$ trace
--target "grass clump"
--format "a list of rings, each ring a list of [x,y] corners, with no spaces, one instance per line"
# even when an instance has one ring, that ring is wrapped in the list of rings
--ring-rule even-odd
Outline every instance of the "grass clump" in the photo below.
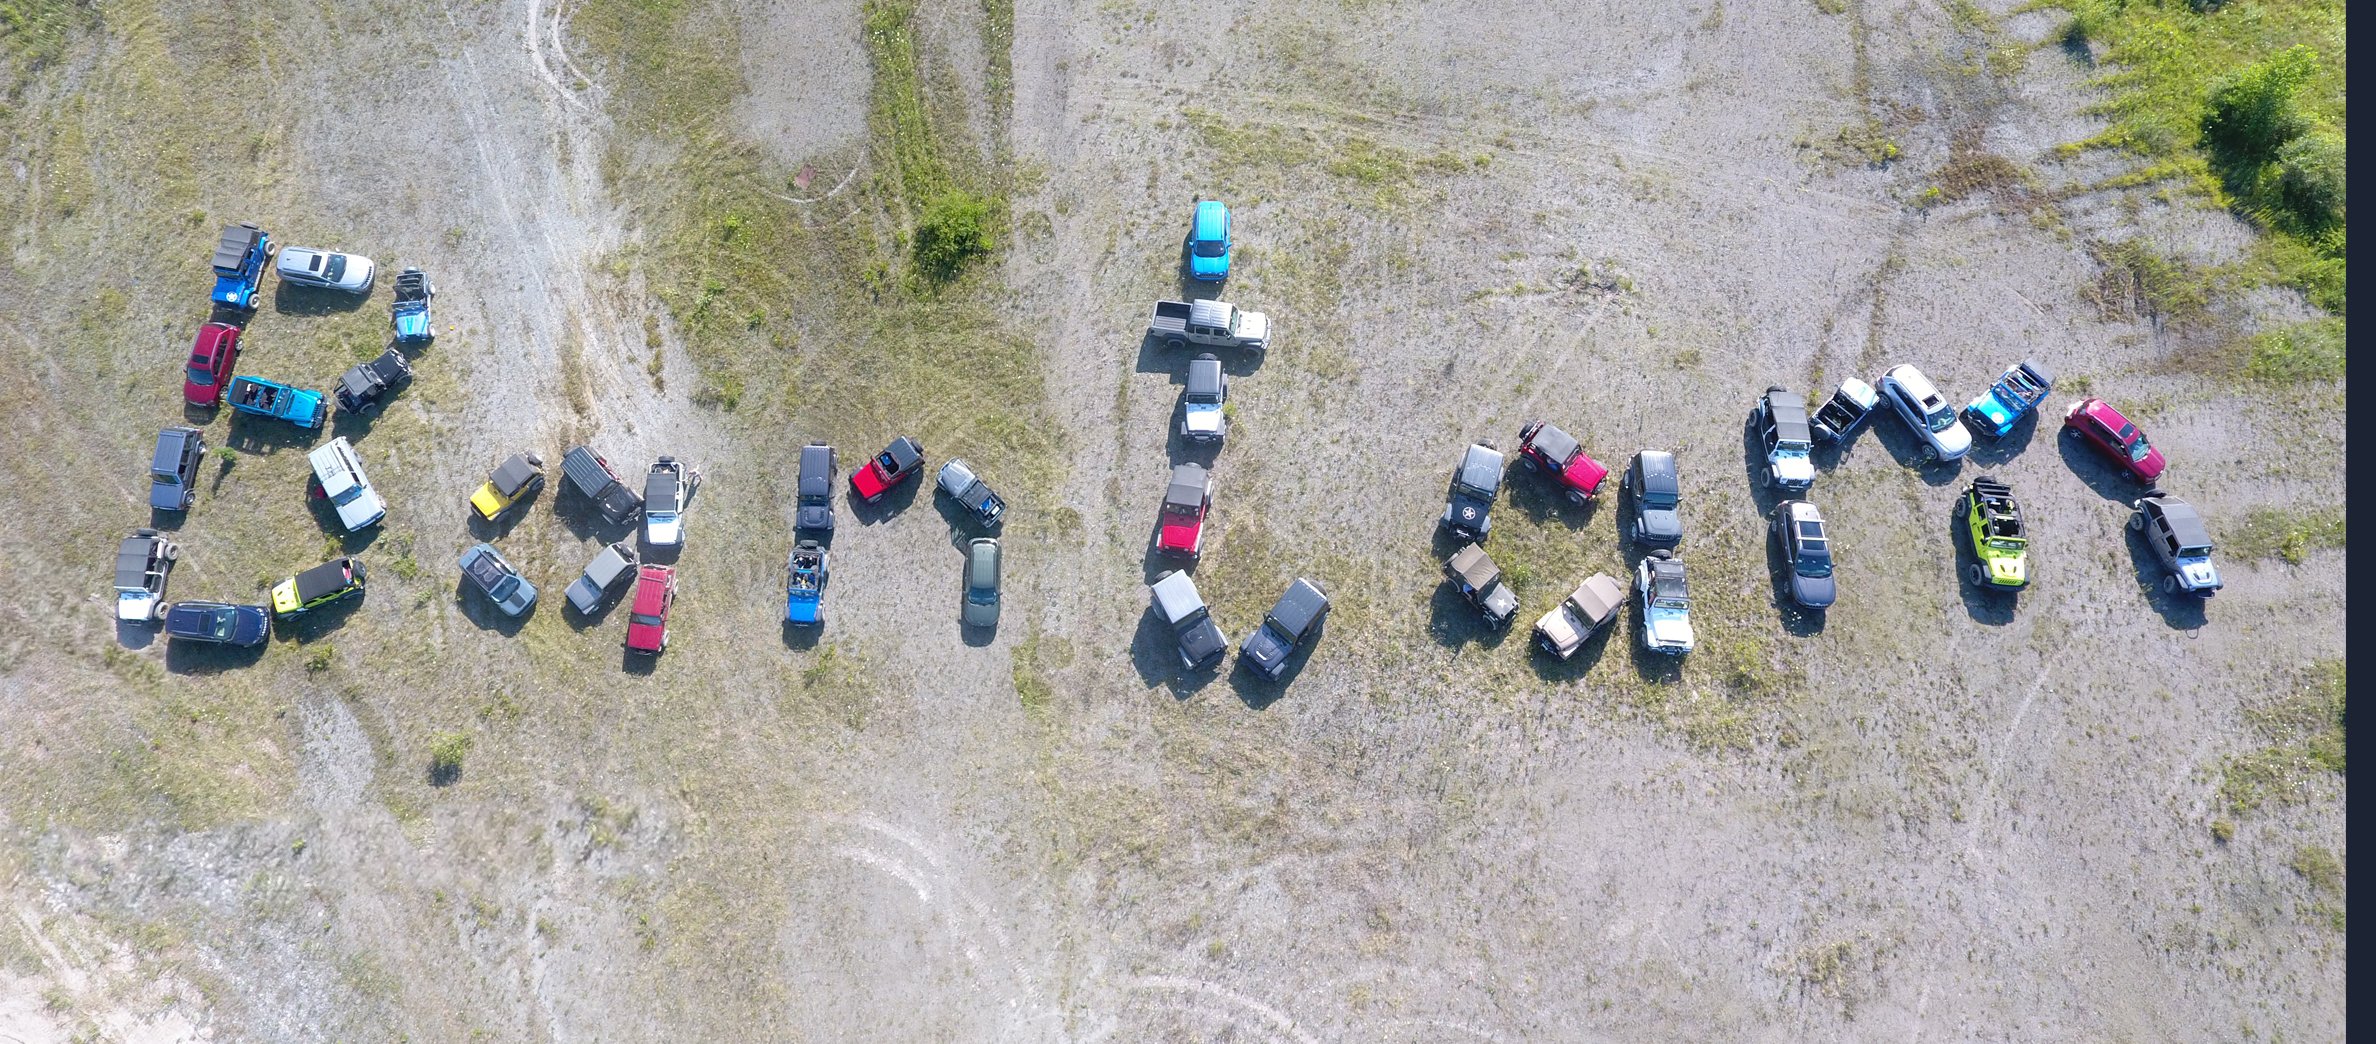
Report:
[[[914,259],[919,269],[932,280],[945,281],[955,278],[968,261],[991,252],[995,245],[992,229],[994,210],[990,200],[962,190],[950,190],[933,197],[926,205],[917,224],[914,240]]]
[[[2128,150],[2151,161],[2130,183],[2174,181],[2251,217],[2298,258],[2274,273],[2277,282],[2300,289],[2319,307],[2341,316],[2345,309],[2345,5],[2339,0],[2246,0],[2217,4],[2170,0],[2052,0],[2071,15],[2062,35],[2066,47],[2102,46],[2106,59],[2121,68],[2102,79],[2114,96],[2102,109],[2113,121],[2106,131],[2072,147]]]
[[[2254,559],[2278,558],[2292,565],[2302,564],[2313,550],[2344,547],[2346,523],[2343,509],[2338,506],[2304,511],[2269,508],[2257,509],[2249,513],[2241,529],[2229,542],[2229,549],[2241,556]]]
[[[2319,891],[2329,893],[2340,893],[2345,875],[2342,861],[2329,849],[2320,845],[2305,845],[2297,849],[2287,865]]]
[[[2245,375],[2256,380],[2284,383],[2342,380],[2346,372],[2345,324],[2340,318],[2326,318],[2287,326],[2255,335],[2249,342],[2243,366]]]
[[[445,732],[436,737],[430,747],[429,778],[431,783],[440,787],[458,780],[465,759],[473,743],[471,737],[461,732]]]
[[[2317,663],[2294,689],[2266,705],[2246,712],[2246,716],[2269,740],[2263,747],[2227,759],[2223,766],[2220,793],[2228,808],[2241,814],[2269,802],[2294,803],[2306,799],[2311,782],[2329,773],[2339,775],[2346,770],[2346,673],[2343,661]]]

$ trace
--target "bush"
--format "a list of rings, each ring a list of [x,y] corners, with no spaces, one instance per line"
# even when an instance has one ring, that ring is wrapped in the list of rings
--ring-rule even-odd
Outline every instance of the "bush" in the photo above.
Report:
[[[991,231],[992,209],[989,200],[958,190],[952,190],[935,197],[926,206],[915,234],[914,253],[916,262],[925,273],[936,280],[953,278],[972,257],[990,252],[996,244]]]
[[[2346,198],[2346,146],[2343,136],[2329,131],[2299,136],[2279,149],[2271,176],[2276,201],[2301,228],[2312,232],[2343,224]]]
[[[2295,94],[2314,72],[2318,54],[2306,45],[2297,45],[2262,62],[2248,66],[2214,89],[2201,125],[2203,140],[2217,159],[2237,167],[2256,168],[2275,159],[2286,144],[2309,130],[2309,122],[2295,104]]]
[[[458,778],[465,758],[472,745],[472,740],[466,733],[448,732],[438,736],[431,746],[431,757],[429,769],[430,780],[435,785],[447,785]]]

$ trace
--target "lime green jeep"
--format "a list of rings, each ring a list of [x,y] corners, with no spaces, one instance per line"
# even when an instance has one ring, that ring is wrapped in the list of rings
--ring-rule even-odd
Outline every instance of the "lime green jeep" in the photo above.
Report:
[[[1962,514],[1976,559],[1967,572],[1967,580],[1977,587],[2016,590],[2027,587],[2026,557],[2027,539],[2019,505],[2008,485],[1985,476],[1973,480],[1963,497]]]

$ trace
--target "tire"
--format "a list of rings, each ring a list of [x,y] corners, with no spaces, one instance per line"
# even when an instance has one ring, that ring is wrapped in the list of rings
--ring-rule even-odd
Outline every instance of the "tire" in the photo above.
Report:
[[[2179,581],[2177,576],[2170,575],[2163,578],[2161,586],[2164,594],[2176,595],[2179,591]]]
[[[1521,455],[1521,464],[1528,472],[1539,472],[1541,469],[1539,464],[1530,456]]]
[[[178,545],[168,543],[162,548],[161,558],[166,561],[177,561],[179,550]]]
[[[1573,490],[1569,490],[1566,494],[1567,500],[1572,504],[1580,507],[1586,502],[1587,497],[1580,492]]]
[[[1967,575],[1970,582],[1977,587],[1986,587],[1986,576],[1983,567],[1977,563],[1968,567]]]
[[[1178,338],[1170,338],[1165,342],[1167,349],[1174,351],[1184,350],[1186,343],[1184,339]]]
[[[2145,528],[2145,517],[2142,512],[2132,512],[2127,522],[2127,528],[2134,532],[2143,532]]]

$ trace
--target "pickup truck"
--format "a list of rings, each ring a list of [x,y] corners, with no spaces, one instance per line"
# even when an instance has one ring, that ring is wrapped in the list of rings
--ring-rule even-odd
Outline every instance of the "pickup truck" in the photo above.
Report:
[[[1268,347],[1269,324],[1265,314],[1241,310],[1232,304],[1210,300],[1198,300],[1193,302],[1157,301],[1147,332],[1148,337],[1162,342],[1167,348],[1178,350],[1191,344],[1210,347],[1244,348],[1263,353]]]
[[[257,306],[264,268],[275,252],[268,233],[251,222],[223,228],[211,264],[217,280],[210,298],[214,303],[245,311],[253,311]]]
[[[1962,413],[1964,421],[1977,432],[1996,438],[2006,435],[2020,419],[2035,409],[2050,392],[2052,380],[2050,371],[2034,360],[2023,360],[2008,369],[1982,394],[1965,407]]]
[[[952,458],[943,465],[938,474],[938,486],[980,520],[984,526],[994,528],[1000,525],[1005,507],[1003,499],[975,474],[968,463],[961,458]]]
[[[232,378],[225,399],[235,411],[288,421],[302,428],[319,429],[327,418],[328,404],[319,392],[295,388],[279,382],[246,376]]]

